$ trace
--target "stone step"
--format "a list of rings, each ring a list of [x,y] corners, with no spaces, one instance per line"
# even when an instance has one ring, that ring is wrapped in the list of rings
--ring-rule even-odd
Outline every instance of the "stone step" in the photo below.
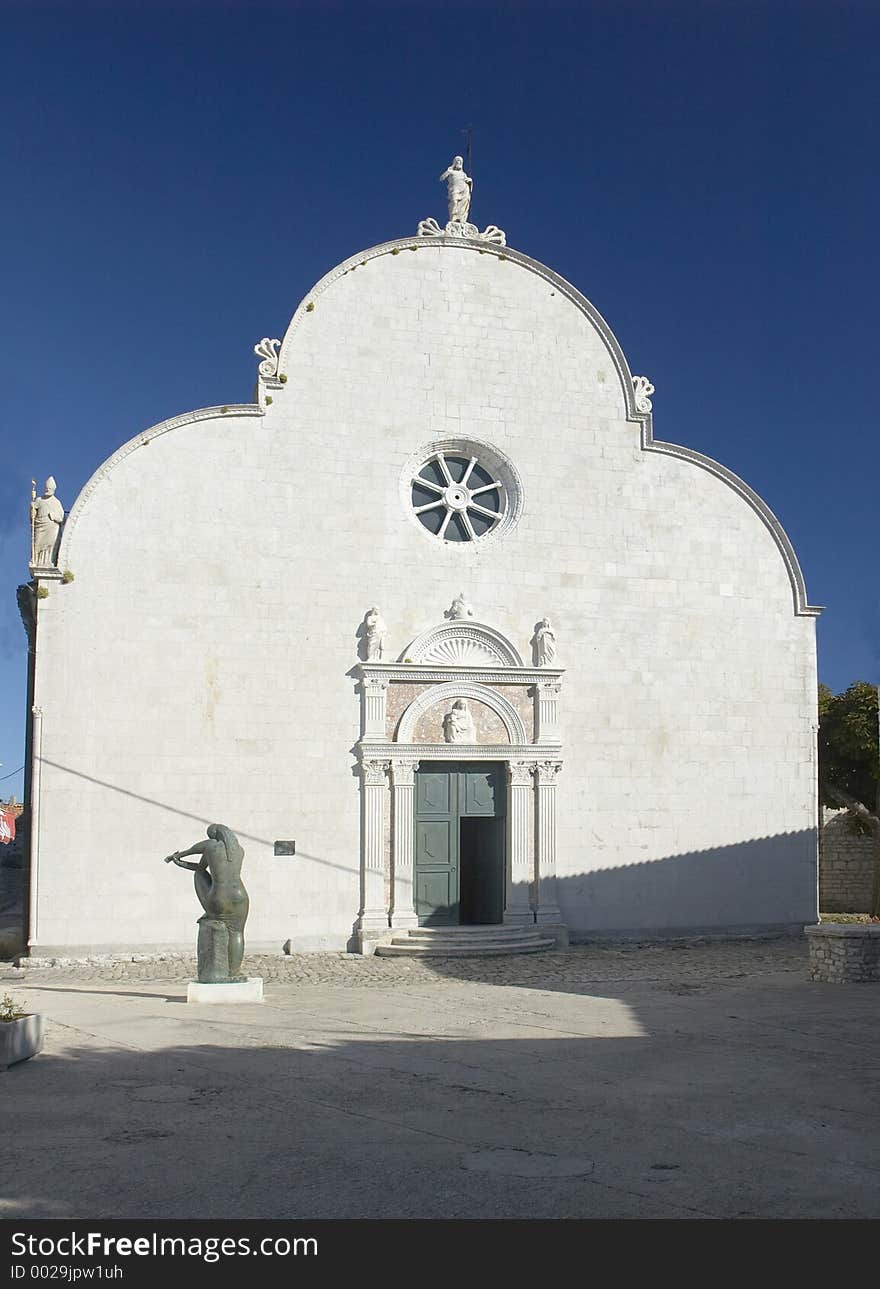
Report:
[[[531,933],[538,930],[534,923],[525,924],[493,924],[420,926],[409,930],[408,934],[435,937],[440,936],[471,937],[479,937],[489,933],[505,935],[517,935],[523,933]]]
[[[378,945],[375,951],[377,956],[434,957],[477,957],[500,956],[542,952],[555,947],[555,941],[548,939],[531,939],[521,942],[482,944],[478,941],[467,943],[453,943],[440,941],[431,943],[391,943]]]
[[[525,943],[544,938],[539,931],[530,931],[508,934],[488,934],[476,936],[436,935],[426,935],[419,931],[397,932],[391,938],[392,943],[414,942],[427,945],[448,944],[457,947],[464,947],[472,945],[493,944],[501,945],[515,943]]]
[[[388,943],[377,946],[376,953],[380,956],[452,957],[497,956],[507,954],[542,952],[555,946],[555,940],[546,938],[536,926],[482,925],[476,926],[423,927],[396,933]]]

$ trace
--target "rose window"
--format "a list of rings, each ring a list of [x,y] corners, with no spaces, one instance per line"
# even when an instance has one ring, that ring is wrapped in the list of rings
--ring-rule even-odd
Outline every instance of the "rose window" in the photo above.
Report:
[[[411,484],[411,499],[414,515],[427,531],[445,541],[473,541],[489,533],[504,519],[507,512],[507,488],[498,471],[485,459],[482,463],[477,456],[449,450],[437,450],[413,474]]]

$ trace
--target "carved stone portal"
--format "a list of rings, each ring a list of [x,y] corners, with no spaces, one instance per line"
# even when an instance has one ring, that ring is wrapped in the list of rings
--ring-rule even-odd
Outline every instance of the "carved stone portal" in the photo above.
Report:
[[[496,762],[507,766],[508,804],[504,836],[506,875],[503,922],[510,925],[542,925],[560,944],[566,941],[556,894],[556,776],[562,763],[559,712],[562,673],[552,663],[556,635],[548,619],[538,621],[533,645],[541,660],[526,665],[512,642],[495,629],[475,621],[470,603],[459,593],[442,622],[412,640],[398,661],[364,659],[356,669],[362,703],[361,737],[356,749],[361,773],[361,905],[354,935],[359,952],[370,953],[398,929],[416,929],[418,873],[415,821],[418,763]]]

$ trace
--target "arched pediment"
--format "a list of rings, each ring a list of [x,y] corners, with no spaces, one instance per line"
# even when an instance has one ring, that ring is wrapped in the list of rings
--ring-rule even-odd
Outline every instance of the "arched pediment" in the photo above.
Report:
[[[616,372],[627,419],[640,426],[640,443],[643,451],[669,455],[688,462],[713,475],[733,490],[760,518],[780,552],[792,589],[794,610],[797,615],[818,616],[822,608],[809,604],[802,572],[790,540],[779,521],[762,498],[728,468],[695,450],[654,438],[651,400],[648,395],[655,391],[645,376],[633,376],[619,342],[606,321],[591,302],[566,280],[543,264],[509,246],[493,245],[480,237],[476,240],[460,236],[438,235],[426,237],[416,235],[379,244],[351,256],[319,280],[298,306],[287,328],[276,361],[277,370],[293,366],[295,341],[300,328],[313,313],[322,295],[350,274],[387,255],[399,256],[402,251],[429,250],[497,257],[539,277],[552,288],[554,294],[569,301],[591,324],[604,345]]]
[[[418,695],[404,712],[399,724],[395,742],[403,744],[412,743],[417,724],[421,716],[436,704],[461,698],[484,704],[498,715],[503,722],[510,744],[521,745],[528,743],[528,735],[520,715],[509,701],[501,694],[487,686],[476,683],[450,681],[446,683],[432,686]]]
[[[520,667],[524,665],[521,657],[512,643],[498,631],[481,623],[455,620],[433,627],[412,641],[403,654],[400,661],[424,664],[459,666]]]

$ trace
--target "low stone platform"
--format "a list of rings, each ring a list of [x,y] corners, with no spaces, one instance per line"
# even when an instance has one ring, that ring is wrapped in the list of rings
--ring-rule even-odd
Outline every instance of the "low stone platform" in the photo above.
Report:
[[[812,981],[844,984],[855,983],[880,983],[880,924],[848,923],[829,922],[805,927],[809,948],[809,976]]]
[[[187,1002],[199,1004],[230,1004],[259,1003],[263,1001],[263,977],[254,977],[240,982],[208,982],[190,981],[187,988]]]

